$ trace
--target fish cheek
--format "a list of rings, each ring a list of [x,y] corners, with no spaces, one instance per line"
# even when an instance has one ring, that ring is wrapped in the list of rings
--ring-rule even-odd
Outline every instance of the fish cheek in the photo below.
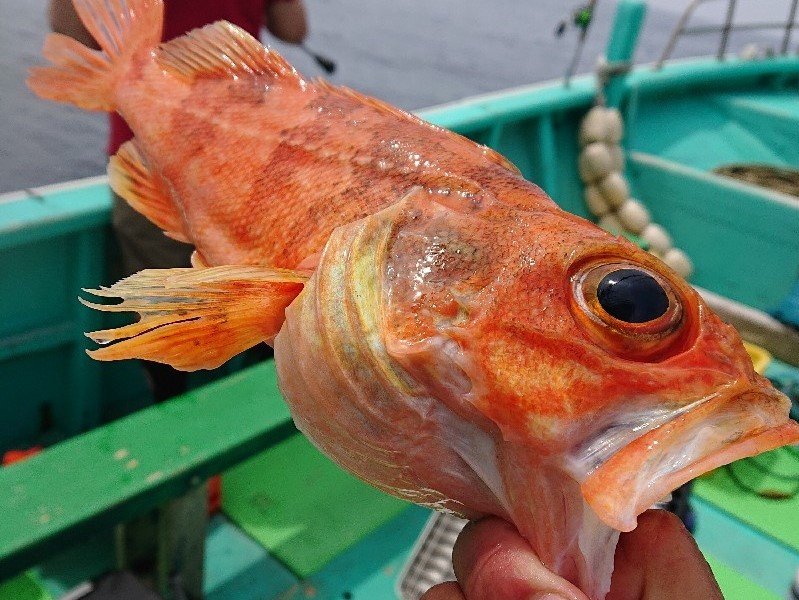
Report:
[[[602,384],[601,374],[581,360],[580,346],[549,335],[504,328],[479,337],[474,354],[481,357],[483,374],[480,389],[475,391],[475,401],[482,412],[499,426],[506,438],[512,438],[525,443],[545,442],[558,444],[559,440],[567,444],[562,438],[569,423],[595,409],[591,404],[597,396]]]

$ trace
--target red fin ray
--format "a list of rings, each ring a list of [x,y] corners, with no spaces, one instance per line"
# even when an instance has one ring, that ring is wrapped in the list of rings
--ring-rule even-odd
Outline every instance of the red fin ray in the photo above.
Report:
[[[88,307],[107,312],[137,312],[142,316],[139,321],[119,328],[88,333],[88,337],[104,347],[88,353],[97,360],[116,360],[137,358],[169,364],[180,370],[213,369],[237,354],[258,343],[272,340],[282,325],[285,309],[302,290],[307,275],[301,272],[254,266],[223,266],[204,269],[186,268],[144,270],[110,287],[85,291],[98,297],[123,299],[121,303],[106,305],[80,300]]]
[[[254,75],[267,75],[281,79],[301,83],[302,79],[292,66],[276,52],[263,46],[259,41],[242,29],[226,21],[220,21],[195,30],[160,45],[158,53],[158,60],[163,67],[190,80],[200,76],[211,77],[250,77]]]
[[[182,242],[193,243],[186,230],[181,213],[157,176],[148,169],[134,139],[124,143],[115,155],[110,159],[108,169],[109,183],[113,190],[128,202],[136,210],[165,232],[168,236]]]

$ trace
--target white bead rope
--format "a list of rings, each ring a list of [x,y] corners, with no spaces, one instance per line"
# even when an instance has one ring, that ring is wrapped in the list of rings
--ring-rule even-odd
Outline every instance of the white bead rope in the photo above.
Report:
[[[579,134],[579,140],[581,147],[593,142],[608,140],[608,121],[603,107],[595,106],[586,114],[581,124]]]
[[[611,159],[612,171],[623,172],[625,165],[624,153],[619,145],[608,146],[611,155]]]
[[[624,154],[620,144],[623,134],[623,120],[618,109],[595,106],[588,111],[580,124],[579,139],[581,150],[578,162],[579,174],[585,185],[584,198],[589,211],[598,221],[598,225],[605,230],[618,235],[624,231],[640,236],[649,246],[650,252],[683,277],[688,278],[694,269],[689,257],[681,250],[673,247],[671,238],[664,228],[651,220],[651,214],[641,202],[630,198],[629,184],[623,174],[624,166]]]
[[[662,255],[663,254],[672,247],[672,240],[664,228],[659,225],[651,222],[642,232],[641,236],[649,245],[651,249]]]
[[[687,277],[692,272],[693,268],[692,263],[686,254],[681,250],[677,248],[672,248],[664,253],[662,261],[683,277]]]
[[[604,230],[619,236],[623,230],[623,228],[617,217],[614,213],[608,213],[599,219],[597,225]]]
[[[598,189],[613,210],[617,210],[629,197],[629,189],[627,181],[621,173],[617,172],[612,172],[598,183]]]
[[[585,146],[579,156],[579,167],[580,175],[583,181],[588,183],[597,181],[603,179],[613,171],[613,158],[609,148],[606,144],[599,142],[594,142]]]
[[[638,235],[640,235],[644,228],[650,224],[651,218],[649,211],[639,202],[633,199],[628,199],[617,211],[618,218],[626,230]]]
[[[587,185],[584,190],[584,198],[590,212],[597,217],[601,217],[610,212],[611,208],[599,190],[596,185]]]

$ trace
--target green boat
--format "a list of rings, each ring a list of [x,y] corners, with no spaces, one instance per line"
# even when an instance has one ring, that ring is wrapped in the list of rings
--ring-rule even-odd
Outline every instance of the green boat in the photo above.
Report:
[[[45,448],[0,470],[0,600],[74,598],[106,584],[105,573],[135,569],[165,598],[202,597],[212,600],[294,598],[386,600],[401,597],[408,558],[432,513],[382,494],[342,472],[297,433],[278,392],[272,363],[240,358],[213,374],[197,377],[193,392],[155,406],[136,363],[97,363],[86,357],[84,332],[102,328],[105,316],[82,307],[75,299],[80,288],[109,280],[117,255],[109,229],[110,193],[104,176],[0,196],[0,309],[5,318],[0,325],[0,452]],[[420,111],[422,117],[499,150],[567,210],[586,217],[616,215],[604,225],[632,224],[632,238],[667,257],[645,225],[656,223],[690,264],[692,281],[745,337],[768,351],[758,356],[764,373],[788,391],[799,395],[799,334],[770,316],[795,288],[799,271],[799,198],[728,174],[778,168],[790,178],[799,165],[799,56],[788,52],[798,0],[793,0],[778,52],[731,57],[726,51],[735,1],[730,1],[717,56],[641,66],[630,65],[646,11],[642,1],[619,2],[605,61],[596,74],[498,92]],[[799,454],[791,447],[717,471],[697,482],[692,499],[697,538],[729,599],[785,598],[799,565]],[[588,144],[586,116],[597,101],[619,110],[625,130],[616,170],[647,215],[586,205],[586,186],[599,176],[579,164]],[[221,511],[208,516],[208,480],[222,472]],[[673,37],[697,32],[686,16]]]

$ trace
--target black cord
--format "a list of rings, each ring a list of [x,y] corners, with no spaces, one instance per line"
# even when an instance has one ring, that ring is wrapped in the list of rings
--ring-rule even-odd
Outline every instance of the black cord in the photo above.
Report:
[[[799,475],[795,474],[786,474],[780,473],[758,462],[757,457],[751,457],[747,460],[746,464],[769,476],[782,481],[793,482],[799,482]]]
[[[329,75],[334,74],[337,68],[337,64],[333,60],[310,49],[304,44],[300,44],[300,48],[310,56],[311,56],[316,63]]]
[[[771,489],[758,489],[744,482],[736,472],[732,463],[725,466],[725,470],[734,484],[741,489],[749,493],[763,498],[775,500],[789,500],[795,498],[799,493],[799,476],[795,475],[788,475],[776,472],[751,458],[747,460],[747,464],[761,472],[780,481],[795,482],[796,486],[790,491],[786,491]],[[782,448],[796,458],[799,459],[799,450],[792,447],[786,447]]]

